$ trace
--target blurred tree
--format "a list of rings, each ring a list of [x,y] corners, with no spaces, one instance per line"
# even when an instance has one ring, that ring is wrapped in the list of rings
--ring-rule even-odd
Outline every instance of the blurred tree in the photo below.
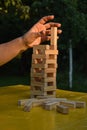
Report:
[[[79,68],[86,68],[87,64],[83,57],[87,57],[86,49],[87,47],[87,0],[29,0],[0,0],[0,43],[10,40],[22,34],[28,30],[34,23],[38,21],[38,19],[45,15],[54,14],[55,16],[55,17],[54,21],[62,23],[62,28],[63,32],[59,40],[59,46],[60,50],[59,61],[61,63],[62,69],[68,66],[68,52],[69,44],[71,43],[72,46],[76,52],[76,54],[74,50],[75,60],[78,61],[80,58],[80,64],[81,62],[82,66],[79,64],[80,65]],[[79,54],[77,57],[75,56],[78,54]],[[82,64],[83,62],[84,60],[84,64]],[[77,64],[76,62],[75,66]]]
[[[30,25],[29,23],[30,17],[29,13],[30,9],[29,5],[26,4],[24,0],[24,4],[22,0],[0,0],[0,43],[6,42],[11,40],[19,36],[24,34],[24,32],[25,32],[29,29]],[[31,61],[31,59],[26,61],[24,60],[29,56],[25,56],[30,54],[29,53],[27,54],[26,52],[26,55],[23,53],[20,58],[21,58],[20,60],[18,59],[20,61],[19,63],[21,64],[17,65],[19,64],[16,65],[19,66],[20,66],[18,70],[16,70],[22,73],[23,67],[25,71],[26,69],[26,67],[28,63],[30,67]],[[15,65],[14,62],[10,62],[14,65],[13,66]],[[14,61],[18,63],[17,60],[12,60]],[[23,73],[25,73],[24,71]]]
[[[26,28],[26,23],[29,18],[29,13],[30,7],[26,5],[23,4],[22,0],[1,0],[0,3],[0,43],[5,42],[14,38],[22,34],[23,34],[26,29],[25,26]]]
[[[86,34],[87,36],[87,27],[86,29],[87,23],[87,13],[86,15],[87,9],[87,0],[84,0],[79,2],[79,0],[54,0],[56,1],[52,0],[34,0],[31,5],[30,12],[31,19],[33,19],[33,22],[36,22],[36,20],[45,15],[52,14],[56,15],[55,16],[55,21],[61,22],[62,24],[62,28],[63,32],[61,36],[61,37],[60,41],[61,39],[62,44],[60,44],[61,48],[67,47],[70,41],[72,42],[74,47],[75,47],[77,42],[78,44],[81,39],[85,39],[87,38]]]
[[[66,61],[68,58],[67,52],[70,47],[71,52],[69,51],[71,56],[69,56],[71,69],[72,72],[72,67],[71,62],[73,65],[72,57],[73,59],[73,54],[71,54],[72,50],[72,48],[76,48],[77,51],[77,46],[79,46],[80,41],[84,41],[83,44],[85,43],[87,39],[87,7],[87,0],[55,0],[33,0],[35,1],[31,4],[30,15],[31,17],[33,22],[37,22],[34,20],[36,20],[41,17],[45,15],[52,14],[56,15],[55,16],[55,20],[53,21],[57,21],[61,23],[62,23],[62,28],[63,32],[59,40],[59,42],[62,44],[59,44],[60,50],[63,50],[66,49],[66,55],[63,54],[65,53],[60,53],[60,56],[63,57],[59,59],[62,60],[61,64],[62,68],[65,68],[65,63],[67,67],[68,65],[68,60],[66,63],[62,61]],[[69,73],[71,73],[70,75],[73,73],[71,72]],[[83,53],[85,54],[84,50]],[[85,50],[84,46],[83,48]],[[85,45],[81,45],[83,46]]]
[[[79,71],[85,74],[87,73],[87,68],[86,70],[87,64],[87,57],[86,59],[87,55],[87,51],[86,53],[87,47],[87,0],[78,0],[78,4],[77,8],[79,12],[83,15],[83,19],[85,16],[84,22],[85,20],[84,25],[85,28],[84,33],[84,37],[79,38],[81,39],[79,43],[76,47],[76,57],[74,57],[77,61],[78,65],[80,65],[78,68]],[[81,29],[81,32],[83,32],[83,29]],[[82,18],[81,21],[83,20]]]

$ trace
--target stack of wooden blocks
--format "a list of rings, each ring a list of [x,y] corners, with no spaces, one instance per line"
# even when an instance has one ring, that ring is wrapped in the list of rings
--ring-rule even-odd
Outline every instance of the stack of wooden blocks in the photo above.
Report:
[[[69,101],[65,98],[56,98],[56,78],[57,60],[58,51],[57,48],[57,29],[56,27],[52,27],[51,30],[51,41],[50,45],[42,45],[34,46],[33,50],[32,59],[31,76],[31,90],[30,95],[31,93],[31,98],[29,99],[23,99],[18,101],[18,105],[21,106],[23,105],[24,107],[24,111],[29,111],[35,106],[41,106],[47,110],[57,109],[56,110],[56,111],[64,114],[68,114],[69,112],[69,108],[84,108],[86,107],[86,103],[85,102],[77,101]]]
[[[42,96],[55,97],[56,95],[56,76],[57,60],[58,51],[57,48],[57,27],[52,27],[51,30],[51,41],[50,45],[42,45],[34,46],[33,49],[32,59],[31,76],[31,97]]]

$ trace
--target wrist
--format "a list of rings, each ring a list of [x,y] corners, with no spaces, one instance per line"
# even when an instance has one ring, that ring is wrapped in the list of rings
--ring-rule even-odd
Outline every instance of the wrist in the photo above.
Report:
[[[22,42],[26,50],[29,48],[29,44],[28,46],[29,43],[27,39],[26,40],[25,35],[24,35],[20,38],[22,38]]]

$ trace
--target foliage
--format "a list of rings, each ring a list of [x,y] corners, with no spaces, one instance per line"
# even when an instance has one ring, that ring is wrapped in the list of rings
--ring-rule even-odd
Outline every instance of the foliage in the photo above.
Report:
[[[86,33],[87,29],[86,27],[87,21],[86,17],[85,12],[87,12],[86,10],[86,6],[87,4],[86,0],[80,1],[80,2],[79,4],[79,0],[54,0],[56,1],[52,0],[36,0],[32,3],[31,10],[31,14],[32,14],[31,16],[35,18],[36,17],[38,18],[44,16],[44,15],[53,14],[55,15],[55,21],[58,21],[62,23],[62,27],[63,33],[61,38],[62,40],[61,39],[62,44],[64,44],[63,46],[67,47],[68,44],[70,40],[71,40],[74,46],[77,44],[75,43],[79,43],[81,39],[85,39],[87,38]],[[81,5],[81,4],[84,6],[83,8]],[[66,40],[66,44],[65,42]]]
[[[87,73],[87,58],[86,60],[87,54],[86,52],[87,48],[87,0],[0,0],[0,43],[8,41],[14,38],[19,36],[25,32],[35,23],[43,16],[53,14],[55,15],[55,19],[53,21],[59,22],[62,23],[62,27],[61,27],[63,31],[62,36],[61,34],[58,44],[59,42],[59,47],[60,53],[58,57],[59,68],[58,69],[60,74],[60,70],[62,70],[64,72],[65,69],[68,73],[68,70],[66,70],[68,65],[68,47],[70,40],[72,44],[74,49],[73,57],[74,59],[74,68],[76,74],[77,70],[79,71],[77,72],[81,71],[81,73]],[[63,74],[61,74],[60,79],[59,79],[62,84],[63,82],[62,86],[66,85],[67,87],[67,85],[66,81],[64,84],[64,81],[61,82],[63,79]],[[66,72],[65,75],[64,80],[66,79],[65,77],[68,77],[68,75]],[[78,77],[79,78],[75,80],[77,80],[80,78]],[[58,83],[59,85],[59,80]],[[84,59],[85,57],[85,61]]]
[[[23,5],[22,1],[20,0],[1,0],[0,3],[0,42],[5,42],[14,38],[20,35],[24,32],[25,26],[24,22],[26,22],[29,18],[29,13],[30,7],[26,5]]]

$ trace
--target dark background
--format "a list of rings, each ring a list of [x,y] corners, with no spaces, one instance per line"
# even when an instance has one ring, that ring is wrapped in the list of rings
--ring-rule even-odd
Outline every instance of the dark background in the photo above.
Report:
[[[58,47],[59,53],[58,57],[57,80],[57,87],[62,89],[66,89],[70,90],[69,85],[69,41],[71,41],[73,53],[73,85],[72,90],[74,91],[78,91],[87,92],[87,0],[58,0],[30,0],[0,0],[0,44],[4,43],[24,34],[28,29],[32,27],[32,25],[36,22],[42,17],[46,15],[54,14],[56,18],[52,21],[59,22],[62,24],[61,30],[62,28],[63,32],[60,36],[60,38],[58,41]],[[0,86],[6,86],[16,84],[25,84],[29,85],[30,83],[30,75],[31,63],[32,49],[29,49],[21,55],[18,56],[14,59],[8,63],[0,67]]]

